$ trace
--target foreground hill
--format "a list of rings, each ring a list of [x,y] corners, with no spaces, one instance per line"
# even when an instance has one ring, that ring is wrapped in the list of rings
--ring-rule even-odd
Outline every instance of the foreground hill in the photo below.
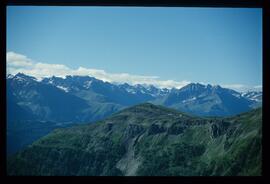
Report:
[[[128,108],[104,120],[93,124],[81,125],[69,128],[56,129],[50,134],[35,142],[27,148],[8,159],[8,175],[152,175],[178,175],[182,176],[195,175],[261,175],[261,142],[262,110],[261,108],[229,118],[202,118],[190,116],[161,106],[156,106],[149,103],[146,103]]]

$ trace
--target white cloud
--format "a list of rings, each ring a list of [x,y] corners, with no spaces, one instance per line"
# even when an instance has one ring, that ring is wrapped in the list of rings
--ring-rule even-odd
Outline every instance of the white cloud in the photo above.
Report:
[[[258,85],[253,87],[256,89],[261,90],[262,90],[262,85]]]
[[[262,86],[260,85],[256,86],[252,86],[240,84],[223,84],[225,85],[220,85],[223,87],[232,89],[239,92],[255,91],[262,91]]]
[[[128,83],[133,85],[138,84],[145,84],[152,85],[164,88],[181,88],[191,82],[187,81],[183,81],[163,80],[159,80],[159,76],[150,76],[134,75],[126,73],[109,73],[103,70],[80,67],[74,70],[64,65],[58,64],[52,64],[37,62],[31,59],[24,55],[13,52],[7,52],[7,72],[14,75],[20,72],[29,75],[33,76],[39,79],[46,77],[53,76],[64,77],[67,75],[86,75],[94,77],[101,80],[109,82],[122,83]]]
[[[157,76],[150,76],[134,75],[126,73],[110,73],[103,70],[95,69],[80,67],[76,69],[72,69],[64,65],[58,64],[52,64],[37,62],[31,59],[24,55],[13,52],[7,52],[7,73],[15,75],[20,72],[29,75],[33,76],[39,79],[39,80],[44,77],[56,76],[60,77],[64,77],[67,75],[72,75],[91,76],[96,78],[107,82],[122,83],[128,83],[132,85],[139,84],[145,84],[152,85],[163,88],[180,88],[190,83],[190,82],[185,80],[181,81],[167,80],[162,80]],[[251,90],[256,91],[262,90],[262,85],[254,86],[249,86],[241,84],[223,84],[222,87],[233,89],[237,91],[242,92]],[[200,83],[205,85],[208,83],[200,82]]]
[[[33,67],[32,60],[23,55],[12,52],[8,52],[7,55],[7,65],[10,67],[18,68],[19,67],[26,67],[24,68],[32,67],[32,65]]]

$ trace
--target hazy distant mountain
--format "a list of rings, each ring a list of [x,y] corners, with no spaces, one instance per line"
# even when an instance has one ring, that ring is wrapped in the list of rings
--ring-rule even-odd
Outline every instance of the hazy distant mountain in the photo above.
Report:
[[[153,99],[155,98],[151,95],[155,92],[150,93],[150,92],[145,93],[146,89],[140,85],[134,87],[127,84],[121,85],[116,85],[96,79],[92,77],[84,76],[66,76],[65,79],[58,77],[46,78],[42,80],[42,83],[50,84],[68,93],[72,94],[88,101],[89,102],[94,101],[110,103],[118,104],[123,106],[127,106],[132,105]],[[134,91],[133,93],[132,88]]]
[[[191,83],[180,89],[172,89],[166,96],[154,100],[153,103],[158,104],[177,109],[181,111],[203,116],[229,116],[248,111],[252,109],[252,105],[257,102],[252,99],[245,97],[240,93],[230,89],[220,87],[219,85],[215,86],[209,85],[204,85],[197,83]]]
[[[172,109],[146,103],[131,107],[121,111],[106,119],[92,124],[76,126],[69,128],[58,129],[37,141],[22,151],[8,159],[7,175],[59,175],[114,176],[118,175],[135,176],[239,176],[256,176],[261,175],[262,155],[262,147],[261,143],[262,131],[262,110],[261,108],[230,118],[202,118],[190,116]]]
[[[7,90],[8,94],[7,99],[7,104],[11,104],[14,103],[22,109],[33,115],[33,117],[28,119],[50,120],[61,121],[83,121],[83,112],[88,107],[87,103],[83,100],[75,96],[65,92],[57,88],[50,85],[46,85],[42,83],[35,80],[35,78],[30,77],[20,73],[11,78],[8,78],[7,83]],[[20,114],[12,114],[8,112],[8,119],[20,119]]]
[[[138,84],[133,86],[126,83],[118,85],[106,82],[87,76],[66,76],[65,78],[55,77],[45,78],[39,82],[34,78],[20,73],[12,77],[10,75],[7,80],[8,84],[7,90],[14,92],[9,96],[13,96],[11,101],[18,105],[25,110],[32,113],[43,120],[69,121],[86,122],[101,119],[110,114],[126,107],[144,102],[150,101],[156,104],[160,104],[180,110],[184,112],[188,112],[199,115],[214,116],[227,116],[236,114],[250,110],[250,109],[261,105],[262,96],[262,92],[256,92],[240,93],[233,90],[218,86],[204,85],[197,83],[192,83],[187,85],[180,89],[162,89],[152,86],[142,85]],[[76,107],[77,111],[70,113],[67,112]]]

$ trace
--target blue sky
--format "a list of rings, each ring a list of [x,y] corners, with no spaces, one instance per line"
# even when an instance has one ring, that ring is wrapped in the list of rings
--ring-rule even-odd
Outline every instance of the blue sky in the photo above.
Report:
[[[253,86],[262,84],[262,9],[212,8],[154,8],[132,7],[21,7],[13,6],[7,8],[7,51],[24,57],[34,62],[63,65],[72,70],[76,70],[80,67],[87,69],[101,70],[109,74],[125,73],[129,75],[146,76],[154,76],[160,80],[186,81],[216,84],[239,84]]]

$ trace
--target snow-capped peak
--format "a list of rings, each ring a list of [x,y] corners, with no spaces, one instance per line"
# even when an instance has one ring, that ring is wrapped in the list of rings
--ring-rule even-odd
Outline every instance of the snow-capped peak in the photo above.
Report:
[[[9,74],[7,75],[7,79],[12,79],[14,76],[15,75]]]
[[[260,102],[262,99],[262,92],[260,91],[261,92],[255,91],[247,91],[249,92],[245,92],[241,94],[241,96],[249,99],[255,101]]]

